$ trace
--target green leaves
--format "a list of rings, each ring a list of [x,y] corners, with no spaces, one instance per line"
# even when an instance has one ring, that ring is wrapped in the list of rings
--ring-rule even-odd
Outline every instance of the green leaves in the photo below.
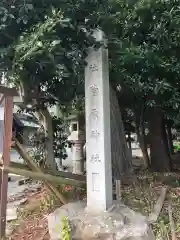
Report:
[[[116,86],[121,85],[121,92],[125,89],[138,96],[151,96],[146,104],[154,104],[157,99],[165,105],[172,104],[176,101],[172,96],[173,91],[179,92],[180,60],[180,0],[172,1],[168,0],[164,1],[160,0],[141,0],[127,1],[123,0],[81,1],[82,0],[58,1],[54,0],[48,1],[43,1],[29,0],[27,4],[24,0],[20,0],[9,6],[5,0],[0,5],[0,18],[2,18],[0,26],[0,54],[3,65],[11,71],[11,77],[17,81],[27,82],[30,88],[37,86],[46,88],[46,103],[51,102],[52,96],[62,104],[70,104],[75,98],[83,99],[84,91],[84,59],[86,55],[86,51],[89,46],[95,45],[95,41],[91,36],[92,29],[98,26],[102,28],[108,37],[109,42],[110,72],[110,80]]]
[[[0,26],[5,28],[0,33],[0,39],[1,59],[4,64],[3,67],[9,70],[9,78],[17,84],[21,83],[26,89],[26,94],[30,95],[32,91],[39,91],[46,95],[45,99],[39,99],[39,93],[37,93],[37,101],[41,104],[52,105],[52,99],[55,99],[62,104],[73,104],[72,101],[78,98],[77,95],[84,95],[83,87],[84,79],[84,59],[86,55],[86,49],[95,42],[90,33],[87,37],[86,29],[89,29],[89,24],[94,24],[95,19],[99,18],[99,12],[94,11],[102,4],[93,1],[87,5],[87,1],[62,1],[58,2],[53,0],[49,1],[41,1],[31,0],[27,3],[21,0],[16,2],[10,8],[6,1],[2,2],[5,12],[11,16],[15,17],[15,21],[9,21],[6,19],[6,24]],[[32,99],[30,96],[28,99]]]
[[[162,93],[166,91],[166,90],[170,90],[170,87],[172,90],[170,83],[163,81],[161,81],[157,83],[154,90],[154,94],[157,95],[160,93]]]

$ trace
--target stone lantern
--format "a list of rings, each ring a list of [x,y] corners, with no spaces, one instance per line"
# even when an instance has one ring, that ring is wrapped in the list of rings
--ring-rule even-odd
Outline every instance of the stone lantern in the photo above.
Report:
[[[84,117],[80,116],[75,119],[76,120],[71,121],[70,127],[70,131],[71,133],[69,137],[69,139],[72,143],[72,169],[74,170],[72,170],[74,174],[83,174],[84,172],[84,154],[83,149],[85,142],[84,123],[85,125]]]

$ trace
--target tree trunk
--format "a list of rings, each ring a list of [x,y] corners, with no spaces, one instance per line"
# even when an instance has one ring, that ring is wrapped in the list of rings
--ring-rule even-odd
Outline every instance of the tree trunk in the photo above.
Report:
[[[128,148],[126,140],[124,128],[120,110],[119,105],[115,91],[111,88],[110,89],[110,107],[111,127],[111,145],[112,161],[112,165],[113,177],[116,179],[120,179],[120,177],[124,174],[128,174],[132,169],[132,157]]]
[[[152,170],[158,172],[170,171],[171,170],[170,163],[170,156],[166,145],[165,132],[165,128],[163,115],[162,110],[160,107],[154,107],[151,112],[149,119],[150,140],[150,144],[151,162]]]
[[[47,109],[43,108],[44,109],[40,109],[38,113],[39,119],[44,128],[45,136],[46,139],[45,144],[45,153],[46,165],[48,169],[56,170],[57,168],[54,155],[53,144],[53,130],[52,121],[52,117]]]
[[[150,166],[150,162],[149,155],[147,149],[147,144],[145,134],[144,117],[144,110],[145,104],[143,103],[140,107],[140,109],[136,109],[134,110],[135,120],[135,124],[136,132],[138,140],[142,153],[144,163],[144,167],[147,168]]]
[[[131,133],[128,133],[128,143],[130,151],[132,151],[131,142]]]
[[[145,131],[144,126],[140,126],[139,129],[137,126],[137,131],[136,129],[138,139],[142,153],[144,163],[144,167],[147,168],[150,166],[150,161],[147,149],[147,145],[145,137]]]
[[[173,169],[173,165],[171,157],[173,155],[171,153],[172,149],[170,149],[174,147],[169,145],[169,141],[168,134],[166,130],[168,130],[166,128],[165,119],[163,123],[164,123],[164,137],[166,145],[166,147],[170,157],[170,165],[171,171]],[[170,127],[170,131],[171,133],[171,129]]]
[[[173,140],[171,129],[171,125],[167,124],[167,131],[168,145],[170,154],[173,154],[174,153]]]
[[[169,153],[169,147],[168,138],[166,130],[165,120],[163,116],[163,124],[162,122],[163,128],[163,133],[164,141],[166,148],[168,152]],[[169,155],[170,155],[171,154],[169,154]]]
[[[45,140],[45,150],[46,166],[52,170],[56,170],[57,168],[54,155],[53,145],[53,141],[54,139],[53,134],[52,117],[49,112],[45,107],[41,105],[41,101],[39,97],[39,96],[44,95],[41,91],[40,85],[31,85],[33,84],[27,81],[21,81],[19,85],[20,94],[22,99],[25,104],[30,103],[38,105],[38,109],[35,113],[35,114],[43,126],[44,128],[45,136],[47,140],[46,142]]]

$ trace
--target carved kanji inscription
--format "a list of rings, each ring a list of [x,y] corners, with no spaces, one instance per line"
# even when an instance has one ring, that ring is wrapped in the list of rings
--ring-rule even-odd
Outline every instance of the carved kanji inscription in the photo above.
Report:
[[[101,162],[99,154],[93,154],[91,157],[90,162],[94,163],[98,163]]]
[[[92,72],[94,72],[98,71],[98,67],[97,64],[91,64],[90,63],[89,68]]]

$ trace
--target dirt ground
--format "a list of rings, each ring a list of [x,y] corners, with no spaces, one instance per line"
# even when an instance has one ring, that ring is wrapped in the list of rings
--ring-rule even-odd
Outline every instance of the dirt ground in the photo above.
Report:
[[[60,202],[52,196],[52,194],[47,191],[45,187],[40,188],[36,193],[27,192],[25,196],[28,200],[24,204],[20,206],[18,213],[18,219],[11,223],[14,229],[11,235],[6,239],[13,240],[48,240],[50,239],[48,231],[48,225],[46,216],[52,212],[57,208],[61,206]],[[75,200],[79,200],[84,198],[84,194],[85,194],[84,190],[78,188],[74,188],[70,186],[64,186],[61,190],[67,199]],[[8,201],[13,201],[20,200],[19,198],[12,198]]]
[[[151,173],[147,171],[140,171],[136,172],[137,180],[135,184],[131,184],[129,183],[122,186],[122,201],[132,209],[140,212],[147,217],[151,213],[158,198],[159,197],[162,186],[168,186],[168,192],[162,209],[157,221],[152,226],[154,232],[156,236],[156,240],[162,240],[171,239],[171,231],[169,222],[168,209],[168,204],[171,203],[172,207],[173,215],[173,219],[175,223],[176,236],[177,240],[180,239],[180,175],[172,173],[170,174],[165,174]],[[12,223],[16,226],[12,234],[6,239],[13,240],[49,240],[47,221],[46,216],[60,205],[57,201],[51,198],[44,187],[37,192],[28,196],[28,200],[25,204],[20,207],[19,212],[19,216],[17,221]],[[71,191],[71,187],[66,190]]]
[[[6,239],[13,240],[49,240],[48,227],[47,222],[46,215],[53,211],[53,208],[48,198],[48,194],[45,188],[44,187],[37,192],[28,196],[27,195],[28,200],[25,204],[21,205],[21,207],[19,210],[19,216],[17,221],[11,223],[15,226],[16,226],[12,234]],[[54,204],[54,208],[58,207]]]

